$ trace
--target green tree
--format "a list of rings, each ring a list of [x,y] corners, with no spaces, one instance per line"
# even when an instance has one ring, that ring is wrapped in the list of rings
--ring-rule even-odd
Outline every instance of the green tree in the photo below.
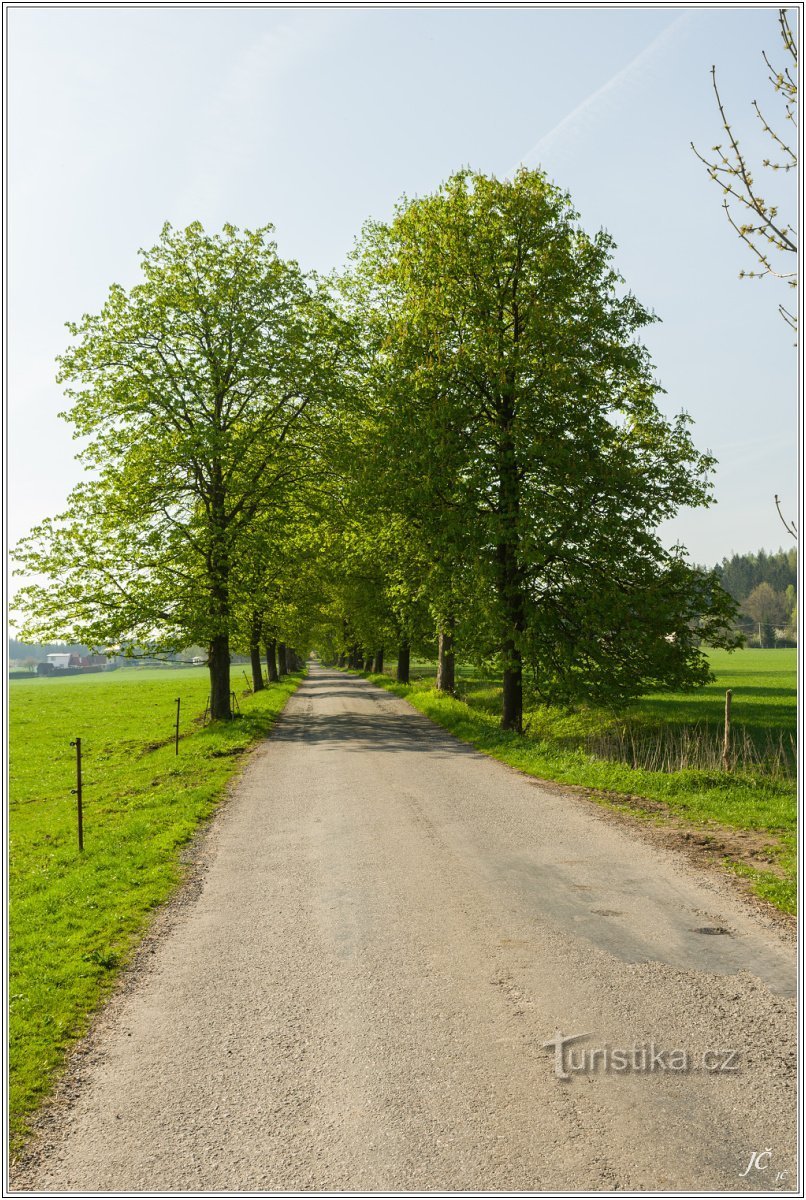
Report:
[[[198,223],[179,232],[166,225],[155,248],[141,252],[143,280],[127,291],[114,284],[102,311],[68,326],[75,341],[61,358],[59,379],[73,403],[67,417],[86,444],[80,456],[92,475],[73,492],[66,514],[37,528],[17,550],[24,571],[46,575],[51,583],[30,585],[20,593],[27,634],[75,636],[95,646],[125,641],[172,652],[193,641],[208,646],[212,718],[230,718],[230,641],[233,625],[233,574],[258,512],[277,506],[305,464],[315,403],[327,390],[323,375],[332,359],[323,305],[296,265],[279,259],[269,226],[250,233],[225,225],[221,234],[208,235]]]
[[[789,615],[785,594],[774,590],[769,583],[765,581],[756,586],[742,605],[742,610],[755,622],[760,625],[760,643],[767,648],[775,643],[775,629],[786,625]]]
[[[790,612],[787,624],[787,635],[792,641],[797,641],[798,634],[797,603],[795,603]]]
[[[710,677],[699,640],[736,644],[727,627],[733,605],[714,577],[689,566],[678,551],[665,551],[653,530],[682,506],[708,504],[710,459],[693,448],[685,414],[669,422],[659,413],[649,357],[636,336],[654,318],[628,293],[611,265],[613,244],[604,232],[589,238],[579,227],[569,200],[538,172],[522,171],[509,183],[462,170],[432,196],[401,203],[390,226],[367,227],[355,270],[374,285],[363,285],[372,319],[384,333],[379,358],[386,378],[375,413],[376,435],[396,470],[401,507],[418,503],[424,535],[441,554],[472,568],[474,602],[488,607],[474,649],[489,654],[492,636],[503,672],[502,727],[521,730],[525,658],[536,690],[547,699],[592,698],[622,701],[649,687],[692,687]]]

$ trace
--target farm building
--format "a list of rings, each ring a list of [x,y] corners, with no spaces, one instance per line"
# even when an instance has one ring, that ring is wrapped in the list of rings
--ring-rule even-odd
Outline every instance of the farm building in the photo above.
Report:
[[[78,655],[67,653],[51,653],[46,656],[46,660],[53,668],[58,670],[80,665],[80,659]]]

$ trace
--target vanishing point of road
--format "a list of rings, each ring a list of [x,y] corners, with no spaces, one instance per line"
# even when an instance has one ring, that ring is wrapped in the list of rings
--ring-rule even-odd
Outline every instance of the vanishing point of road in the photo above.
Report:
[[[14,1188],[35,1191],[514,1190],[794,1190],[794,953],[778,926],[712,875],[632,834],[583,798],[519,774],[460,743],[401,701],[364,681],[314,664],[271,736],[255,753],[203,840],[197,884],[173,905],[163,932],[152,939],[74,1061],[62,1099],[47,1116],[33,1153],[19,1171]],[[557,1032],[578,1038],[565,1048],[558,1075]],[[613,1052],[634,1055],[624,1070]]]

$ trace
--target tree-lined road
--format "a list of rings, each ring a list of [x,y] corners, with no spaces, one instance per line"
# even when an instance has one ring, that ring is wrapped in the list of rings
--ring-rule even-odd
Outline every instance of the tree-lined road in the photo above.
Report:
[[[696,871],[680,857],[630,837],[590,805],[491,761],[440,731],[408,705],[361,680],[314,665],[271,738],[256,752],[206,840],[204,881],[127,988],[114,1000],[90,1045],[76,1093],[17,1180],[17,1187],[53,1190],[747,1189],[794,1186],[794,955],[781,935],[715,878]],[[664,1052],[736,1054],[733,1071],[601,1071],[556,1077],[554,1052],[543,1045],[557,1032],[591,1035],[572,1048],[653,1046]],[[763,1171],[748,1163],[769,1148]]]

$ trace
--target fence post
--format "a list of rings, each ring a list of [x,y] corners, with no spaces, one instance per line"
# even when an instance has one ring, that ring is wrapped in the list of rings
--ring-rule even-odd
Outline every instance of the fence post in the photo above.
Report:
[[[723,744],[723,767],[725,771],[730,771],[731,767],[730,762],[730,744],[731,722],[731,711],[732,689],[727,689],[725,695],[724,741]]]
[[[178,756],[179,750],[179,735],[180,713],[181,697],[176,698],[176,710],[175,733],[175,755]]]
[[[84,848],[83,841],[83,806],[82,783],[82,771],[81,738],[79,737],[69,744],[76,749],[76,770],[77,786],[73,790],[77,797],[77,811],[78,843],[79,849],[82,853]]]

